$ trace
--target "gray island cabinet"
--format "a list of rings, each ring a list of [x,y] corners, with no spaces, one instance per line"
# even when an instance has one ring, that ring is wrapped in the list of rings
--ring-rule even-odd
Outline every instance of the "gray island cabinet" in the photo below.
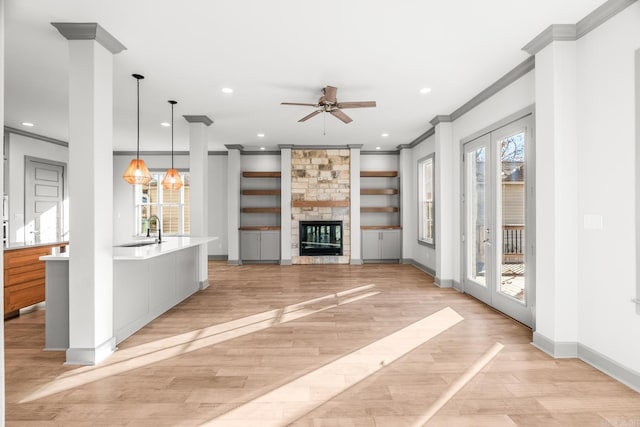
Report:
[[[167,237],[162,243],[136,247],[113,247],[113,333],[116,345],[171,308],[207,285],[206,264],[207,242],[218,239],[215,237]],[[69,262],[73,257],[72,247],[68,254],[42,256],[40,259],[46,262],[46,297],[47,305],[45,317],[45,350],[66,350],[69,346]]]

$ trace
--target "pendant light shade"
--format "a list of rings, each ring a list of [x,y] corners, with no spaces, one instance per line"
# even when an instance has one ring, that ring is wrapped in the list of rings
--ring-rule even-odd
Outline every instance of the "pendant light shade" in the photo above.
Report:
[[[144,78],[144,76],[137,74],[132,75],[137,81],[137,141],[136,158],[131,160],[131,161],[123,176],[124,180],[133,185],[138,184],[146,185],[153,179],[144,161],[139,158],[140,113],[139,90],[140,80]]]
[[[183,184],[181,177],[177,169],[174,168],[174,146],[173,142],[174,130],[174,113],[174,107],[177,102],[172,100],[168,101],[171,105],[171,168],[168,169],[164,178],[162,181],[162,185],[165,189],[172,190],[177,190],[181,188]]]

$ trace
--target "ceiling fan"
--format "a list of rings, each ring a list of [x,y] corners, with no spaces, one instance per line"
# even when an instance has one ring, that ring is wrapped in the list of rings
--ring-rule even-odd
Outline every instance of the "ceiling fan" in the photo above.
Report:
[[[338,88],[331,86],[327,86],[321,90],[323,94],[319,99],[317,104],[303,103],[282,102],[281,105],[287,105],[308,106],[315,107],[316,110],[297,121],[299,122],[303,122],[323,112],[327,112],[336,117],[346,124],[353,120],[341,110],[349,108],[359,108],[376,107],[376,101],[346,102],[338,102],[336,96]]]

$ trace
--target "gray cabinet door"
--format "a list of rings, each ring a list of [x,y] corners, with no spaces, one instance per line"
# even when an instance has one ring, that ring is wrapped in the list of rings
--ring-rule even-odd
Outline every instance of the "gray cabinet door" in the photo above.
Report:
[[[277,231],[261,231],[260,242],[260,260],[280,260],[280,233]]]
[[[381,258],[387,260],[396,259],[400,259],[401,255],[401,237],[400,230],[384,230],[380,232],[382,237],[380,241],[381,245]]]
[[[380,248],[380,232],[377,230],[362,230],[362,260],[374,260],[381,259]]]
[[[240,231],[240,260],[255,261],[260,260],[260,231]]]

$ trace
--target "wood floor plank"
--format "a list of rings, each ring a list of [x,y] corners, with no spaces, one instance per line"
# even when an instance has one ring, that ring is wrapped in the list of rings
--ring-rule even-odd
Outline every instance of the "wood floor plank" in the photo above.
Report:
[[[202,426],[265,394],[283,395],[282,401],[268,403],[250,413],[256,423],[245,427],[260,426],[265,417],[283,420],[326,393],[333,378],[321,378],[297,394],[277,393],[297,380],[377,342],[383,352],[385,338],[449,306],[464,320],[325,401],[319,401],[290,423],[296,426],[413,426],[429,408],[486,350],[499,341],[505,348],[438,411],[427,426],[465,426],[640,426],[640,395],[577,359],[555,360],[531,345],[531,330],[455,290],[438,288],[431,277],[410,265],[381,264],[325,266],[285,266],[269,265],[231,266],[223,262],[209,262],[209,287],[178,305],[120,344],[117,352],[97,367],[64,366],[64,352],[44,352],[44,309],[5,322],[6,425],[11,426]],[[273,313],[267,326],[240,334],[231,333],[261,313]],[[341,372],[346,381],[359,371],[355,365],[352,371]],[[355,289],[353,294],[337,298],[338,293]]]

